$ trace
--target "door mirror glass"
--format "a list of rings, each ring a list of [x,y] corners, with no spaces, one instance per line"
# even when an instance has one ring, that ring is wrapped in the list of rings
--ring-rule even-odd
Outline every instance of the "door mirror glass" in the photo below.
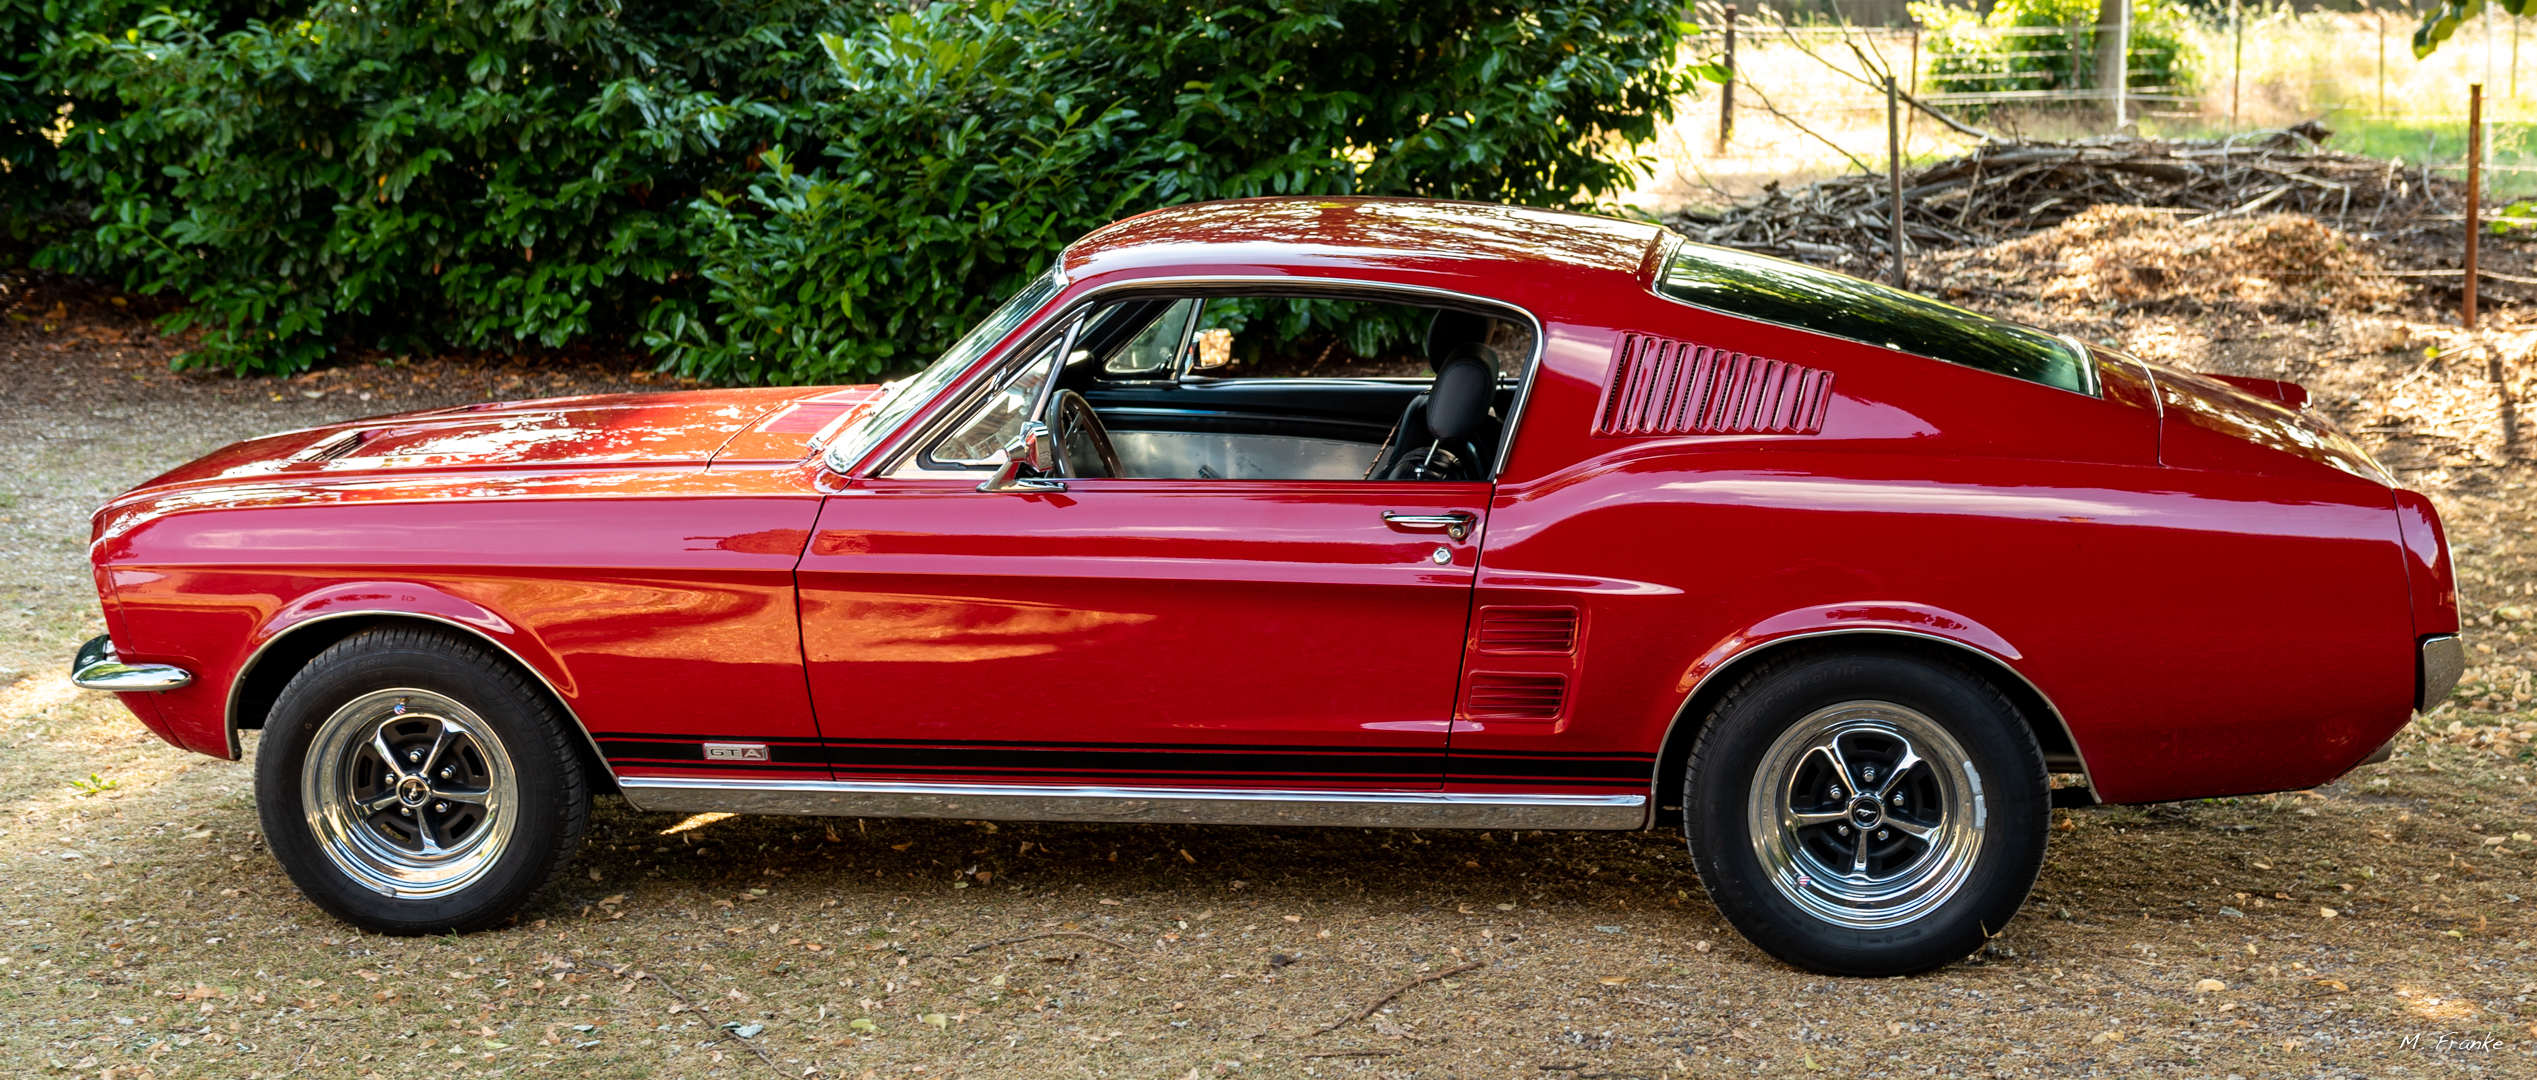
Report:
[[[1055,443],[1049,426],[1037,419],[1022,422],[1016,440],[1006,448],[1007,457],[1024,465],[1037,475],[1048,475],[1056,469]]]
[[[1233,331],[1220,327],[1199,331],[1195,336],[1191,346],[1191,371],[1204,371],[1229,367],[1233,362]]]

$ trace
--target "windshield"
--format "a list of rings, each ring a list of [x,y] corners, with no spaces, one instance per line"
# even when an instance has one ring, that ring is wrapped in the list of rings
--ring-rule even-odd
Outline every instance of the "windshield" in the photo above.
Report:
[[[1849,339],[2085,394],[2096,393],[2093,371],[2084,352],[2063,338],[1875,283],[1774,258],[1729,249],[1685,243],[1678,250],[1657,286],[1660,294],[1701,307]]]
[[[843,474],[916,409],[932,399],[1056,294],[1064,283],[1054,266],[1006,301],[932,363],[912,376],[886,384],[882,400],[859,420],[839,432],[825,453],[829,469]]]

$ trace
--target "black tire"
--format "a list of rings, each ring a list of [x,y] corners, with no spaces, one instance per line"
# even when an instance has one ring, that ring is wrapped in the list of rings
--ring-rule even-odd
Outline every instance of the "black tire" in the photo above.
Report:
[[[1712,900],[1744,937],[1779,959],[1808,970],[1835,975],[1881,977],[1922,972],[1962,958],[1999,933],[2020,908],[2040,872],[2049,828],[2048,779],[2039,749],[2016,704],[1966,665],[1901,649],[1805,647],[1767,660],[1737,680],[1708,714],[1687,763],[1683,809],[1689,851]],[[1925,763],[1894,775],[1889,766],[1925,745],[1965,759],[1962,768]]]
[[[257,751],[256,778],[260,818],[268,844],[286,872],[312,901],[341,920],[374,932],[402,935],[473,931],[501,924],[566,870],[587,832],[591,795],[569,723],[540,686],[501,653],[464,635],[436,628],[397,626],[361,631],[323,651],[289,681],[273,707]],[[400,764],[382,766],[380,745]],[[389,801],[384,808],[365,810],[363,801]]]

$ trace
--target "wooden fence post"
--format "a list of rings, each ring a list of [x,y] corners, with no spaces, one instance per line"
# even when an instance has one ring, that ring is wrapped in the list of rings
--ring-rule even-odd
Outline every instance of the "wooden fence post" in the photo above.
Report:
[[[2476,328],[2478,291],[2478,263],[2480,231],[2480,171],[2483,143],[2481,117],[2483,84],[2470,85],[2470,108],[2466,173],[2465,241],[2464,248],[2462,322],[2464,328],[2471,331]]]
[[[1729,76],[1721,88],[1721,105],[1717,141],[1718,154],[1724,155],[1731,135],[1734,111],[1735,64],[1737,5],[1729,4],[1723,8],[1724,22],[1723,60]]]
[[[1892,281],[1896,288],[1907,288],[1902,177],[1903,146],[1901,141],[1896,78],[1888,71],[1885,81],[1889,142],[1890,232],[1893,258]]]
[[[2240,107],[2240,87],[2242,67],[2243,39],[2243,18],[2239,0],[2231,0],[2230,17],[2233,39],[2231,86],[2230,126],[2233,131],[2239,123]]]

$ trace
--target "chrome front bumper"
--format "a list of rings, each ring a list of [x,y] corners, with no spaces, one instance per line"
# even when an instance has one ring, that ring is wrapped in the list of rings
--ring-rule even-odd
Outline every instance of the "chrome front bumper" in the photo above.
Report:
[[[72,681],[80,688],[121,692],[174,690],[190,684],[193,675],[184,669],[168,665],[122,663],[108,635],[99,635],[80,646],[72,663]]]

